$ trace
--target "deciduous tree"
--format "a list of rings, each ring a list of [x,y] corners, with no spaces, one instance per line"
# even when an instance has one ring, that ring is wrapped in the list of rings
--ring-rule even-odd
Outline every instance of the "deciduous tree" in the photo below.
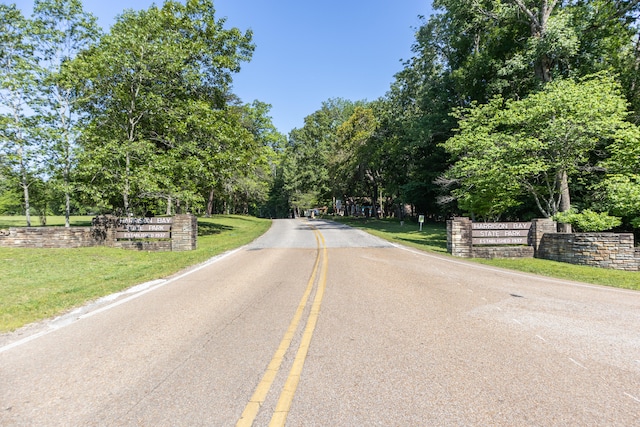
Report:
[[[525,191],[532,197],[540,212],[546,217],[569,210],[563,208],[562,202],[570,192],[570,187],[564,188],[563,174],[569,177],[589,171],[598,149],[602,150],[631,126],[627,121],[627,105],[620,88],[613,78],[600,74],[577,81],[561,79],[548,84],[543,91],[533,94],[522,100],[507,100],[497,97],[487,104],[458,111],[459,133],[445,143],[446,150],[455,156],[455,163],[445,176],[460,186],[451,192],[458,198],[461,207],[483,216],[499,214],[520,203],[518,197]]]
[[[219,134],[225,131],[225,99],[231,83],[231,75],[239,70],[241,62],[249,60],[253,49],[250,32],[243,33],[236,28],[224,29],[224,19],[216,20],[213,3],[209,0],[188,0],[185,4],[175,1],[166,1],[162,7],[153,6],[145,11],[124,13],[97,45],[80,55],[73,68],[81,86],[89,95],[84,107],[90,121],[83,139],[83,166],[89,190],[105,192],[101,197],[113,201],[118,194],[121,202],[117,203],[127,214],[133,211],[132,197],[157,197],[171,200],[196,201],[202,197],[188,180],[203,181],[207,169],[217,166],[204,164],[212,152],[225,153],[220,140],[240,144],[242,138],[230,139]],[[206,146],[204,157],[199,150]]]
[[[13,5],[0,4],[0,155],[5,156],[1,162],[11,170],[9,176],[16,177],[22,190],[27,226],[31,226],[29,187],[39,173],[42,159],[40,147],[36,144],[36,123],[33,117],[33,107],[37,92],[37,77],[38,63],[32,38],[33,28],[31,22]]]
[[[77,106],[81,94],[74,90],[72,83],[63,69],[69,61],[73,60],[79,52],[88,48],[98,39],[100,32],[94,16],[83,11],[80,0],[36,0],[34,4],[33,29],[33,37],[39,56],[38,102],[34,106],[38,120],[39,138],[45,155],[47,170],[51,180],[64,194],[65,227],[69,227],[69,219],[71,208],[71,196],[75,189],[71,177],[75,160],[76,142],[81,131],[78,127],[79,110]]]

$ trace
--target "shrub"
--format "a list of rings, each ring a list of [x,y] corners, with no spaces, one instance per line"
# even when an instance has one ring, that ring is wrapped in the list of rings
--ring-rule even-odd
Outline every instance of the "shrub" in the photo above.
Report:
[[[573,209],[569,211],[556,214],[553,219],[559,222],[571,224],[577,231],[588,232],[596,232],[610,230],[615,227],[619,226],[622,222],[620,218],[612,216],[605,212],[599,213],[588,209],[578,212]]]

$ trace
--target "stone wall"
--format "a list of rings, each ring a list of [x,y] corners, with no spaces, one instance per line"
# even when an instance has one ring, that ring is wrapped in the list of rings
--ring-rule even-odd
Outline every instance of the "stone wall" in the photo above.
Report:
[[[534,257],[534,246],[510,246],[506,245],[502,246],[483,246],[473,245],[473,241],[472,222],[470,218],[464,217],[457,217],[447,221],[447,250],[454,256],[466,258],[530,258]],[[536,225],[532,225],[533,230]]]
[[[472,257],[475,258],[491,259],[496,258],[534,258],[534,248],[531,246],[473,246]]]
[[[104,246],[135,250],[156,251],[183,251],[196,249],[197,243],[197,219],[194,215],[186,214],[174,216],[170,240],[116,240],[115,224],[111,217],[99,217],[94,220],[94,227],[16,227],[0,230],[0,247],[33,248],[74,248]]]
[[[101,245],[101,242],[95,238],[90,227],[26,227],[22,228],[18,227],[12,227],[5,230],[0,230],[0,246],[5,247],[30,248],[75,248],[97,246]]]
[[[631,271],[640,271],[640,248],[634,247],[634,236],[630,233],[575,233],[569,234],[557,233],[557,223],[549,219],[533,219],[531,226],[528,239],[530,246],[474,246],[472,236],[472,221],[465,217],[457,217],[447,221],[447,246],[448,252],[455,256],[469,258],[512,258],[533,257],[580,265]]]
[[[580,265],[585,265],[603,268],[633,271],[640,271],[640,248],[634,248],[634,236],[630,233],[573,233],[569,234],[563,233],[547,233],[543,237],[535,257]]]

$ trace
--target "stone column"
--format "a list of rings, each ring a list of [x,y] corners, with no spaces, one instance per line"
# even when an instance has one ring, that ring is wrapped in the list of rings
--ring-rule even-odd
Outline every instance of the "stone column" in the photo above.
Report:
[[[472,238],[472,222],[469,218],[463,217],[454,217],[453,219],[447,221],[447,246],[448,252],[457,257],[469,258],[473,257]]]
[[[94,245],[112,247],[116,247],[116,232],[119,222],[119,218],[111,215],[100,215],[92,219],[91,234],[94,241]]]
[[[538,257],[538,253],[541,242],[544,234],[548,233],[553,234],[557,233],[557,222],[549,218],[541,218],[539,219],[534,219],[533,218],[529,236],[530,238],[530,243],[534,249],[534,257]]]
[[[197,216],[190,214],[181,214],[173,217],[171,237],[171,251],[180,251],[195,250],[197,246]]]

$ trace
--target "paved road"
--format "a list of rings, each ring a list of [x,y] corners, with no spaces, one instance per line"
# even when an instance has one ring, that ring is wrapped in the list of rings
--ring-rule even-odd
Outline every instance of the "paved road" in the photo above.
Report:
[[[396,247],[358,231],[324,221],[277,220],[270,231],[251,245],[181,276],[105,300],[49,324],[30,339],[23,336],[4,336],[0,345],[0,425],[74,425],[216,426],[285,424],[292,426],[384,426],[479,425],[512,426],[593,425],[624,426],[640,425],[640,293],[548,279],[476,265],[456,259]]]

